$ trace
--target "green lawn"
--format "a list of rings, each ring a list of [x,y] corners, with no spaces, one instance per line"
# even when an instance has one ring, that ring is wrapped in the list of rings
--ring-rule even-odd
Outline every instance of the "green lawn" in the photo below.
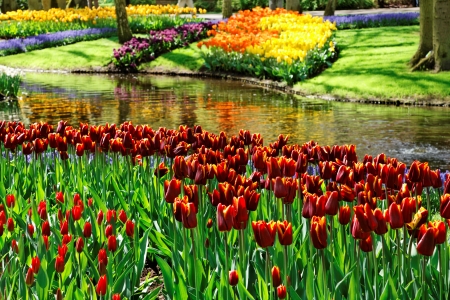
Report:
[[[331,67],[315,78],[296,84],[295,88],[311,94],[330,94],[340,97],[358,98],[405,99],[421,99],[446,98],[450,101],[450,72],[435,73],[431,72],[410,72],[407,63],[416,51],[419,40],[419,26],[410,26],[406,27],[386,27],[355,30],[342,30],[337,33],[337,41],[342,51],[340,57]]]
[[[450,72],[435,73],[427,71],[410,73],[407,63],[416,50],[419,40],[419,26],[407,26],[405,27],[387,27],[353,30],[342,30],[337,32],[336,38],[341,51],[339,59],[331,67],[315,78],[294,85],[294,89],[298,89],[307,94],[327,94],[342,98],[369,99],[401,99],[408,102],[419,100],[433,101],[433,99],[450,101]],[[117,37],[79,43],[62,47],[34,51],[27,53],[4,57],[0,57],[0,65],[23,68],[48,69],[63,69],[70,70],[84,68],[92,68],[106,66],[110,61],[113,48],[119,48]],[[164,54],[152,62],[144,64],[142,68],[151,71],[198,71],[203,63],[200,51],[194,42],[188,47]]]

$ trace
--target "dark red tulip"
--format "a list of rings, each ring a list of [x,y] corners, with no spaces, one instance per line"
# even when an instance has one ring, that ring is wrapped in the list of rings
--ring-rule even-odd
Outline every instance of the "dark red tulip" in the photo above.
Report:
[[[237,230],[244,229],[247,227],[247,223],[249,216],[249,215],[248,211],[246,207],[246,203],[244,197],[240,196],[242,197],[235,198],[237,197],[234,197],[232,206],[233,205],[236,212],[236,214],[233,219],[233,228]]]
[[[12,248],[13,252],[18,253],[19,251],[18,245],[16,240],[14,238],[11,242],[11,250]]]
[[[174,177],[180,180],[181,180],[187,177],[188,175],[188,168],[185,160],[183,156],[176,156],[173,164]]]
[[[207,222],[206,226],[208,229],[212,228],[213,224],[213,222],[211,218],[209,218]]]
[[[125,223],[127,220],[128,219],[126,213],[122,208],[119,212],[119,219],[122,223],[126,224]]]
[[[6,195],[6,201],[7,207],[11,208],[15,206],[15,196],[13,194],[10,194]]]
[[[31,286],[34,282],[34,278],[33,269],[31,268],[29,268],[26,275],[25,282],[27,286]]]
[[[31,154],[32,152],[33,154],[34,146],[32,142],[27,142],[29,143],[22,143],[22,149],[23,155],[25,155],[26,156]]]
[[[82,237],[79,237],[77,240],[75,247],[77,252],[80,253],[83,251],[84,245],[84,241]]]
[[[237,213],[233,205],[225,206],[220,203],[217,207],[217,222],[219,231],[229,231],[232,229],[233,225],[233,220]]]
[[[274,179],[277,177],[281,177],[281,168],[278,160],[274,157],[269,157],[267,161],[266,160],[268,178],[270,179]]]
[[[58,255],[64,258],[67,253],[68,249],[67,244],[64,244],[63,242],[62,246],[58,246]]]
[[[83,236],[86,238],[90,238],[92,231],[92,226],[90,222],[86,222],[84,225],[83,232]]]
[[[33,225],[34,224],[28,224],[27,227],[28,233],[30,237],[34,237],[33,236],[35,229]]]
[[[317,197],[315,194],[311,194],[307,193],[304,198],[304,201],[302,211],[302,216],[305,218],[312,218],[316,213],[316,209]]]
[[[450,219],[450,195],[449,193],[445,193],[447,194],[442,195],[440,199],[440,216],[446,219]]]
[[[108,224],[105,229],[105,235],[108,239],[113,233],[113,226],[110,224]]]
[[[326,223],[326,219],[325,217],[321,217],[313,216],[311,222],[310,234],[313,244],[316,249],[322,249],[326,247],[327,245],[327,234]]]
[[[197,227],[197,223],[196,210],[194,203],[186,203],[182,202],[181,205],[181,209],[182,223],[184,227],[185,228],[189,229]]]
[[[353,215],[352,221],[350,226],[351,230],[352,237],[355,239],[367,239],[367,238],[370,234],[370,232],[364,232],[361,227],[360,223],[357,218],[356,215]]]
[[[38,274],[38,272],[40,268],[40,260],[38,256],[36,256],[32,258],[31,263],[32,268],[34,273],[37,274]]]
[[[341,225],[347,225],[350,221],[350,207],[348,206],[341,206],[339,210],[339,213],[338,220]]]
[[[174,203],[175,198],[179,196],[181,192],[181,181],[175,178],[169,181],[167,180],[164,181],[164,185],[165,199],[167,203]]]
[[[6,224],[6,216],[5,211],[0,211],[0,224]]]
[[[362,251],[365,252],[369,252],[373,251],[373,245],[371,235],[367,235],[369,236],[365,239],[360,239],[359,241],[359,245]]]
[[[62,204],[64,203],[64,194],[61,192],[56,192],[56,196],[55,197],[58,204],[58,202]]]
[[[278,238],[281,245],[291,245],[292,243],[293,238],[292,235],[292,224],[286,221],[286,220],[282,222],[278,221],[277,220],[277,224]]]
[[[397,229],[403,227],[404,223],[403,217],[401,213],[400,206],[395,203],[392,203],[389,207],[389,212],[388,214],[389,218],[389,222],[392,229]]]
[[[433,227],[437,230],[437,234],[435,236],[435,241],[437,245],[442,244],[446,241],[447,237],[446,227],[444,222],[440,221],[435,221],[431,222],[427,222],[429,227]]]
[[[120,300],[121,299],[120,294],[117,293],[112,295],[112,300]]]
[[[104,275],[99,278],[96,288],[96,291],[97,295],[101,296],[105,296],[106,295],[107,287],[107,279],[106,275]]]
[[[39,215],[42,220],[46,220],[47,218],[46,202],[44,201],[42,201],[38,204],[37,211]]]
[[[431,183],[432,181],[432,187],[436,189],[442,187],[442,181],[439,168],[438,169],[434,171],[430,171]]]
[[[229,284],[232,286],[236,286],[238,284],[239,278],[238,274],[236,270],[231,270],[233,271],[229,271]]]
[[[343,183],[340,187],[340,198],[345,201],[348,202],[352,202],[354,201],[356,196],[354,190],[348,186],[344,184]]]
[[[339,210],[339,195],[337,191],[332,191],[334,192],[326,192],[326,194],[320,197],[326,197],[325,209],[325,213],[328,215],[332,215],[333,216],[337,214]]]
[[[368,232],[372,231],[376,229],[378,225],[377,219],[374,217],[373,212],[369,204],[367,203],[364,205],[358,205],[354,207],[354,209],[355,215],[359,222],[362,230],[364,232]]]
[[[105,267],[108,263],[108,257],[105,249],[101,248],[98,253],[98,262],[104,265]]]
[[[262,248],[266,248],[270,246],[273,246],[275,239],[277,229],[276,224],[276,222],[272,221],[268,223],[264,221],[256,221],[258,222],[253,221],[252,223],[252,227],[257,244]]]
[[[112,235],[108,237],[108,250],[112,252],[115,252],[117,248],[117,241],[115,235]]]
[[[277,295],[279,299],[285,299],[287,294],[286,286],[285,286],[282,284],[277,287]]]
[[[245,188],[243,196],[246,202],[246,206],[249,211],[255,211],[257,208],[259,201],[260,197],[260,193],[259,193],[256,191],[251,189],[250,185],[249,187]]]
[[[127,220],[126,223],[125,227],[126,225],[125,231],[128,237],[133,238],[134,234],[134,229],[135,225],[131,220]]]
[[[433,253],[435,248],[436,242],[436,238],[438,234],[438,230],[432,226],[427,228],[425,223],[420,228],[419,230],[417,242],[417,252],[425,256],[431,256]]]
[[[13,230],[14,232],[14,220],[12,218],[8,218],[7,223],[7,227],[8,231],[12,232]]]
[[[271,271],[272,280],[272,284],[274,288],[279,286],[281,283],[281,275],[280,270],[278,266],[273,266],[273,267]]]
[[[98,213],[97,218],[97,224],[100,226],[102,224],[104,216],[103,211],[100,210]]]
[[[325,180],[327,180],[331,179],[332,175],[332,173],[333,163],[330,161],[320,161],[319,164],[319,173],[321,178]]]
[[[64,265],[65,267],[64,257],[63,257],[59,255],[56,257],[55,264],[55,268],[56,272],[60,273],[64,272]]]
[[[387,233],[388,230],[385,218],[383,212],[378,208],[377,207],[374,211],[374,217],[376,218],[377,222],[378,223],[377,228],[374,229],[374,232],[379,235],[383,235],[383,234]]]
[[[411,165],[411,166],[408,173],[408,178],[411,182],[415,183],[424,181],[423,180],[424,172],[423,173],[424,164],[423,164],[418,161],[414,161]]]
[[[116,215],[116,211],[114,210],[109,210],[108,209],[107,214],[106,218],[107,222],[108,223],[112,224],[113,222],[115,223],[117,219]]]

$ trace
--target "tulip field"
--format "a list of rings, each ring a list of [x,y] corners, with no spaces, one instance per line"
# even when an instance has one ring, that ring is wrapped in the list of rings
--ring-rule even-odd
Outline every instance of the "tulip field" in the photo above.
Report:
[[[299,145],[290,145],[288,136],[279,135],[277,140],[264,143],[262,135],[242,129],[234,135],[208,132],[200,126],[181,126],[177,129],[157,128],[132,123],[96,125],[40,122],[29,125],[18,122],[0,121],[0,299],[161,299],[268,299],[449,299],[449,246],[447,232],[450,216],[450,176],[429,168],[427,162],[416,161],[406,164],[386,155],[357,157],[355,145],[320,145],[312,140]]]

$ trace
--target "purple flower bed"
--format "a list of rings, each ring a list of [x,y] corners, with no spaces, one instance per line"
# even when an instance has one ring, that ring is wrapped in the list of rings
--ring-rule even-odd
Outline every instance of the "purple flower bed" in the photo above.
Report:
[[[328,20],[331,22],[336,22],[338,29],[366,28],[369,27],[394,26],[403,26],[410,25],[419,24],[419,13],[411,12],[413,13],[399,13],[377,14],[358,15],[338,16],[328,16],[324,17],[324,20]]]
[[[32,37],[12,39],[0,42],[0,55],[4,56],[24,52],[51,47],[64,45],[82,41],[92,40],[113,35],[118,31],[114,28],[91,28],[89,29],[64,31],[50,34],[42,34]]]
[[[218,22],[201,22],[197,23],[189,23],[169,29],[158,31],[149,31],[149,38],[134,38],[117,50],[113,49],[113,63],[120,69],[124,71],[136,71],[139,64],[153,60],[160,55],[174,49],[188,46],[189,44],[207,37],[207,31],[211,29],[213,24]]]

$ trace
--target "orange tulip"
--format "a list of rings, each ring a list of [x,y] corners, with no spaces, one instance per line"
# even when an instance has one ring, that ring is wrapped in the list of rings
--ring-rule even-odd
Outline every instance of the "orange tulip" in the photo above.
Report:
[[[278,238],[281,245],[291,245],[292,243],[292,224],[286,221],[286,220],[282,222],[278,221],[277,220],[277,224]]]
[[[225,206],[220,203],[217,207],[217,219],[218,227],[219,231],[229,231],[232,229],[233,225],[233,220],[237,213],[233,205]]]
[[[264,221],[256,221],[258,222],[253,221],[252,223],[252,227],[257,244],[262,248],[266,248],[270,246],[273,246],[275,239],[277,227],[276,229],[276,222],[272,221],[271,220],[268,224]]]

